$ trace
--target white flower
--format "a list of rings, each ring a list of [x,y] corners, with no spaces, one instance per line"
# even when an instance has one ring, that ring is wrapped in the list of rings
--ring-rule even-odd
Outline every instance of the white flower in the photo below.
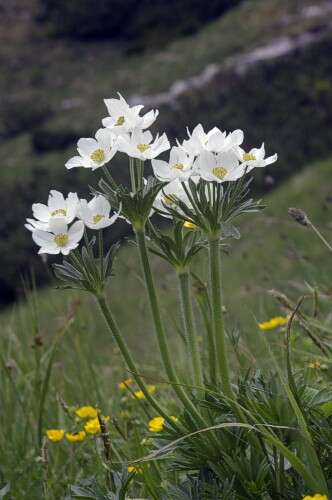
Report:
[[[250,150],[247,154],[242,148],[238,148],[238,155],[239,159],[243,162],[242,165],[246,166],[248,173],[254,168],[261,168],[273,163],[277,161],[278,156],[279,155],[275,154],[269,157],[265,158],[265,147],[263,142],[260,148],[254,148]]]
[[[153,168],[154,173],[157,178],[162,181],[170,181],[176,178],[183,180],[187,180],[192,173],[193,156],[191,156],[185,151],[180,147],[171,147],[169,160],[167,163],[166,161],[153,159],[151,163]]]
[[[155,200],[153,207],[156,210],[160,210],[163,212],[167,212],[167,207],[172,208],[177,208],[177,200],[184,202],[188,206],[192,206],[185,191],[179,179],[174,179],[161,190],[158,194]],[[160,214],[166,217],[171,217],[171,215],[167,215],[164,213]]]
[[[84,233],[84,225],[82,221],[77,221],[68,229],[66,222],[62,219],[51,219],[49,225],[50,231],[46,231],[37,229],[31,234],[34,241],[40,248],[38,253],[41,254],[47,253],[48,254],[57,254],[61,253],[64,255],[68,255],[70,251],[76,248]]]
[[[170,145],[165,132],[161,137],[157,136],[152,143],[153,138],[150,131],[135,130],[130,137],[128,136],[119,136],[118,143],[119,150],[125,153],[129,156],[143,160],[143,161],[157,157],[161,153],[169,149]]]
[[[84,222],[85,226],[91,229],[101,229],[109,226],[114,223],[118,217],[118,213],[110,217],[110,212],[111,208],[110,204],[107,199],[103,196],[99,195],[94,197],[89,203],[85,200],[80,200],[80,205],[78,213],[79,218]]]
[[[159,113],[159,110],[152,110],[142,116],[139,115],[140,111],[145,106],[141,105],[130,107],[123,97],[118,92],[119,99],[111,98],[113,99],[105,99],[104,101],[110,116],[103,119],[102,122],[103,126],[111,129],[117,135],[132,132],[136,129],[143,130],[151,126],[156,119]]]
[[[226,132],[222,132],[219,128],[215,127],[207,133],[204,130],[202,125],[198,124],[191,133],[187,130],[189,138],[188,140],[184,140],[181,147],[189,154],[195,156],[199,155],[204,150],[217,153],[224,152],[237,148],[243,141],[244,135],[242,130],[236,130],[228,134]]]
[[[27,219],[28,224],[24,225],[28,230],[33,231],[37,229],[48,231],[49,227],[50,221],[54,219],[62,219],[67,224],[69,224],[76,218],[79,201],[78,197],[76,193],[69,193],[66,199],[64,198],[63,194],[55,190],[51,190],[49,196],[47,205],[39,203],[32,204],[32,208],[34,219]]]
[[[195,172],[203,179],[209,182],[214,181],[219,183],[229,181],[234,181],[240,178],[245,172],[245,168],[239,161],[235,153],[231,151],[224,153],[215,154],[204,150],[198,157],[195,162],[194,167]]]
[[[101,128],[95,133],[95,138],[80,138],[77,144],[77,149],[80,156],[75,156],[68,160],[65,165],[67,169],[78,167],[90,168],[94,170],[102,166],[111,160],[117,151],[116,136],[110,130]]]

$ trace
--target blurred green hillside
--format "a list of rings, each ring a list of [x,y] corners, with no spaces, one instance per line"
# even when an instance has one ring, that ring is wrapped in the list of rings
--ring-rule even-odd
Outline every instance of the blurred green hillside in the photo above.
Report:
[[[23,224],[33,202],[46,200],[50,187],[66,191],[79,190],[82,195],[87,194],[87,185],[96,183],[96,177],[84,172],[65,171],[64,163],[74,151],[77,138],[92,135],[106,114],[102,99],[119,91],[133,101],[146,103],[147,107],[160,107],[161,114],[156,127],[167,131],[171,138],[183,135],[186,124],[191,127],[200,121],[207,127],[216,125],[226,129],[245,128],[249,146],[266,141],[269,153],[278,152],[280,157],[279,167],[269,171],[275,178],[256,179],[261,192],[279,179],[288,178],[297,169],[311,161],[326,157],[331,153],[332,131],[332,64],[331,59],[332,43],[330,2],[307,0],[244,0],[235,3],[221,16],[205,24],[185,30],[185,17],[178,17],[177,30],[170,29],[169,41],[163,38],[161,46],[149,39],[143,24],[140,31],[130,40],[82,40],[82,34],[62,37],[55,11],[40,17],[39,2],[22,0],[12,9],[2,7],[0,45],[0,147],[1,169],[0,197],[1,221],[0,303],[12,300],[21,287],[20,274],[33,266],[40,282],[46,276],[28,233],[23,230]],[[118,158],[113,163],[114,174],[123,181],[126,169]],[[65,17],[69,24],[75,16],[78,2],[71,2],[73,18]],[[128,228],[120,228],[117,236]]]

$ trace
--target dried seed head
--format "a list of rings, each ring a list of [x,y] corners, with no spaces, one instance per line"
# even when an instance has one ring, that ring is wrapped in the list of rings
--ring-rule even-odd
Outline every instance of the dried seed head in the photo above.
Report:
[[[298,208],[289,208],[288,211],[289,215],[298,223],[304,226],[308,226],[308,218],[306,214],[302,209]]]

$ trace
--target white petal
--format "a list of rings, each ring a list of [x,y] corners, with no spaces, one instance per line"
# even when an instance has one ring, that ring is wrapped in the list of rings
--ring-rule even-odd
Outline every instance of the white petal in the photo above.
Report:
[[[50,245],[54,240],[54,235],[49,232],[37,229],[32,234],[32,238],[35,243],[41,247]]]
[[[35,218],[39,220],[44,222],[48,222],[50,217],[50,213],[49,209],[46,205],[38,203],[32,205],[33,214]]]
[[[84,231],[84,225],[82,221],[77,221],[69,228],[68,232],[69,242],[70,244],[75,243],[73,244],[78,243],[81,239],[83,235]]]
[[[96,140],[92,138],[82,138],[78,140],[77,146],[78,150],[81,155],[90,157],[90,155],[94,150],[98,149],[98,144]]]
[[[63,218],[52,218],[51,220],[50,218],[49,224],[50,230],[55,234],[67,234],[67,224],[65,219]]]
[[[71,158],[65,163],[65,167],[68,169],[69,169],[77,167],[85,167],[84,163],[84,159],[80,156],[75,156]]]

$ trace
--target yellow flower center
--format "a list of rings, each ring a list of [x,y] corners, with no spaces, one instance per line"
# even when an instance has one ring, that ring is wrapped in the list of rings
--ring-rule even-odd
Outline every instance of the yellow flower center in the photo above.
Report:
[[[150,145],[146,144],[139,144],[138,143],[137,148],[141,153],[143,153],[150,148]]]
[[[57,209],[52,212],[51,211],[51,216],[53,216],[53,217],[58,215],[62,216],[66,216],[67,215],[67,211],[64,209]]]
[[[243,156],[243,161],[255,161],[256,159],[255,155],[252,153],[244,153]]]
[[[214,175],[219,178],[222,179],[225,177],[228,172],[224,167],[220,166],[218,167],[214,167],[212,170],[213,175]]]
[[[179,163],[179,162],[177,163],[172,167],[178,170],[182,170],[181,171],[185,168],[184,167],[183,163]]]
[[[93,216],[93,223],[96,224],[100,222],[104,217],[105,219],[105,216],[101,214],[97,214]]]
[[[123,116],[119,116],[115,124],[115,126],[122,126],[125,122],[125,117]]]
[[[63,233],[58,233],[60,234],[55,235],[54,240],[57,245],[57,246],[61,247],[65,247],[68,243],[68,235]]]
[[[97,149],[91,153],[90,158],[93,161],[97,163],[100,163],[104,161],[105,159],[105,152],[103,149],[99,148]]]

